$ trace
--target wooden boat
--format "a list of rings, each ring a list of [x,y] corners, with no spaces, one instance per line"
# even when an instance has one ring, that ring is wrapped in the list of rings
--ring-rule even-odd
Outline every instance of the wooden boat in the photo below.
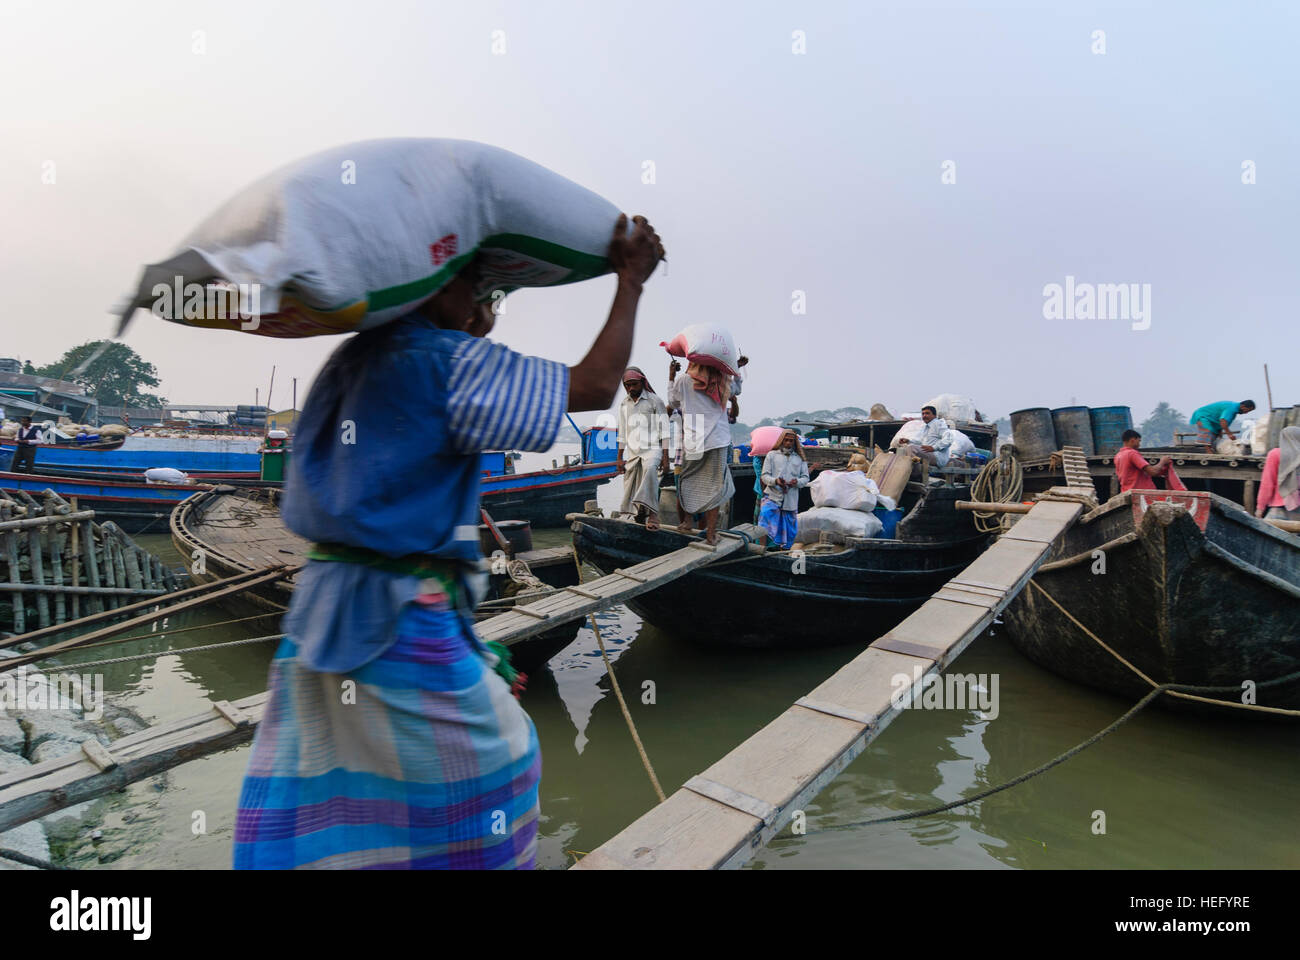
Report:
[[[1065,677],[1136,701],[1151,688],[1065,616],[1070,615],[1154,681],[1241,688],[1246,681],[1257,683],[1300,670],[1300,539],[1255,518],[1230,501],[1208,492],[1133,491],[1119,495],[1086,515],[1056,543],[1046,563],[1003,615],[1013,644],[1034,662]],[[1257,704],[1300,708],[1300,681],[1281,687],[1256,689]],[[1210,707],[1166,696],[1160,702],[1171,707],[1259,715],[1226,707]]]
[[[112,521],[127,533],[163,532],[167,518],[174,507],[203,487],[193,484],[152,484],[125,478],[111,478],[107,475],[86,477],[79,474],[67,476],[0,471],[0,491],[11,494],[22,491],[39,496],[46,490],[52,490],[66,500],[75,501],[80,509],[93,509],[99,522]]]
[[[908,511],[898,525],[898,539],[853,539],[846,547],[828,552],[808,552],[802,559],[785,550],[712,565],[627,602],[629,607],[654,625],[704,644],[745,647],[869,642],[910,614],[939,587],[975,559],[989,545],[990,537],[975,530],[969,514],[956,511],[955,502],[969,499],[969,486],[911,483],[901,505]],[[574,545],[580,558],[607,573],[685,546],[692,538],[666,526],[654,532],[629,521],[583,516],[573,518]]]
[[[273,488],[237,488],[221,486],[192,495],[171,511],[170,528],[174,547],[189,560],[192,577],[199,581],[208,581],[277,564],[304,564],[310,544],[284,526],[278,504],[280,490]],[[519,552],[516,557],[525,561],[532,573],[548,587],[564,587],[578,583],[578,572],[571,547],[561,547]],[[535,638],[527,639],[512,649],[514,664],[525,673],[538,668],[574,639],[583,622],[571,621]],[[238,595],[234,602],[242,611],[281,613],[289,606],[293,584],[292,577]],[[490,576],[489,594],[476,614],[481,619],[512,609],[513,600],[528,599],[508,574],[496,573]]]
[[[819,440],[818,444],[802,446],[804,456],[809,468],[810,478],[815,478],[821,470],[844,470],[853,454],[861,454],[871,461],[877,446],[885,450],[907,420],[834,422],[791,420],[788,425],[799,427],[807,436]],[[732,506],[732,517],[738,520],[756,517],[757,493],[754,488],[753,458],[748,455],[748,446],[741,446],[735,455],[736,461],[730,467],[736,492]],[[966,434],[987,459],[996,455],[997,429],[995,424],[971,421],[953,420],[948,425]],[[931,469],[930,474],[951,480],[974,476],[979,467],[954,464],[947,469]],[[805,487],[799,494],[799,511],[813,507],[810,492]]]

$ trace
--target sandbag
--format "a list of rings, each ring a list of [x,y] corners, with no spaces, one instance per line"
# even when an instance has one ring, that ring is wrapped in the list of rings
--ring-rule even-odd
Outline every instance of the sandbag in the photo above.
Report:
[[[248,331],[262,336],[301,337],[368,329],[405,314],[437,293],[478,253],[481,267],[475,298],[482,303],[518,288],[572,283],[608,272],[607,248],[620,210],[600,196],[527,159],[491,145],[452,139],[383,139],[337,147],[285,166],[241,191],[209,217],[165,260],[145,267],[135,289],[118,311],[124,329],[135,308],[146,308],[184,325]],[[238,297],[231,298],[206,284],[238,285]]]
[[[953,394],[942,394],[928,402],[925,406],[930,406],[935,408],[937,416],[949,420],[976,421],[976,410],[974,402],[971,398]]]
[[[798,514],[798,529],[797,540],[805,543],[818,541],[823,532],[835,534],[841,537],[852,537],[871,538],[879,536],[883,530],[883,521],[871,512],[819,506]]]
[[[189,482],[188,474],[174,468],[159,467],[147,469],[144,474],[147,483],[160,483],[177,484]]]
[[[875,509],[879,489],[875,482],[859,471],[828,471],[824,470],[809,485],[810,494],[814,505],[869,512]]]
[[[736,363],[738,356],[733,337],[728,329],[718,324],[702,323],[688,326],[669,341],[661,341],[660,346],[664,347],[670,355],[683,358],[702,365],[716,367],[733,376],[738,373]]]
[[[123,424],[108,424],[98,429],[101,435],[112,437],[125,436],[131,432],[129,427]]]
[[[950,440],[949,453],[949,459],[964,457],[969,453],[973,452],[976,448],[972,440],[965,434],[960,431],[949,429],[943,434]]]
[[[912,463],[915,458],[907,453],[890,452],[886,453],[877,446],[868,477],[875,482],[880,492],[895,503],[900,500],[912,473]]]
[[[756,428],[751,433],[751,443],[750,456],[765,456],[769,454],[786,430],[781,426],[765,426]]]
[[[890,442],[890,449],[895,449],[905,440],[911,442],[917,440],[924,431],[926,425],[924,421],[918,418],[909,420],[902,425]]]
[[[876,403],[872,405],[869,414],[868,419],[872,421],[887,421],[895,419],[886,407],[880,403]]]

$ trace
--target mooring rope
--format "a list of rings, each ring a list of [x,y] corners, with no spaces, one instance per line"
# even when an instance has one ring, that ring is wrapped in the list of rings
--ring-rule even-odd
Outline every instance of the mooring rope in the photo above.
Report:
[[[150,652],[95,661],[67,663],[61,666],[79,669],[90,667],[108,665],[132,661],[204,651],[283,639],[287,634],[277,634],[183,648],[179,648]]]
[[[1126,723],[1152,703],[1162,694],[1178,690],[1205,693],[1223,693],[1237,691],[1239,687],[1227,686],[1201,686],[1169,683],[1157,685],[1136,704],[1103,730],[1042,765],[1003,783],[969,796],[933,808],[851,823],[834,825],[807,833],[816,834],[932,816],[962,806],[974,803],[1027,781],[1066,761],[1104,738]],[[1257,686],[1266,687],[1288,683],[1300,678],[1300,670],[1273,680],[1260,682]]]
[[[594,610],[589,616],[613,690],[644,767],[648,775],[659,802],[664,802],[666,798],[640,738],[638,732],[618,683],[597,622]],[[575,548],[574,560],[580,587],[583,582],[581,564]]]
[[[58,651],[42,660],[53,659],[58,656],[74,651],[88,650],[138,640],[155,639],[196,630],[213,628],[281,615],[278,611],[205,624],[201,624],[126,637],[120,637]],[[39,653],[39,649],[31,652]],[[164,614],[159,614],[160,620]]]
[[[1034,580],[1030,578],[1029,583],[1077,627],[1113,657],[1153,688],[1160,686],[1137,667],[1122,656],[1076,618],[1042,587]],[[1170,695],[1182,699],[1219,706],[1287,716],[1300,716],[1300,710],[1266,706],[1191,695],[1181,690],[1168,689]],[[1233,687],[1214,688],[1221,692],[1241,693],[1241,686]],[[1206,688],[1205,692],[1211,692],[1211,688]],[[1179,686],[1166,684],[1165,687]]]

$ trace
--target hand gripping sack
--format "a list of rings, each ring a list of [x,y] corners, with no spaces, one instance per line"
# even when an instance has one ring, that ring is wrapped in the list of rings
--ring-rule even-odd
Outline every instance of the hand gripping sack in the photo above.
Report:
[[[737,374],[738,353],[731,332],[717,323],[691,324],[669,341],[663,341],[659,344],[671,355],[707,366],[714,366],[733,376]]]
[[[610,271],[606,253],[619,210],[600,196],[521,156],[481,143],[445,139],[385,139],[345,145],[290,164],[242,190],[201,224],[168,259],[145,267],[137,287],[120,310],[122,330],[137,307],[189,326],[243,330],[263,336],[302,337],[369,329],[407,313],[439,292],[477,253],[482,267],[474,298],[487,303],[517,288],[575,283]]]

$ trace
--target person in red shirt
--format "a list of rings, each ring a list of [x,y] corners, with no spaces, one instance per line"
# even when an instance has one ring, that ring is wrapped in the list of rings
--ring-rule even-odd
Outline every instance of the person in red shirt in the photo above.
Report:
[[[1300,484],[1297,479],[1300,475],[1300,427],[1288,426],[1283,429],[1279,438],[1279,445],[1268,452],[1262,472],[1255,513],[1257,517],[1268,519],[1300,520]]]
[[[1167,456],[1162,458],[1154,465],[1148,463],[1145,457],[1139,451],[1141,436],[1137,431],[1128,428],[1122,435],[1123,445],[1116,455],[1114,463],[1116,472],[1120,482],[1120,491],[1125,492],[1132,489],[1157,489],[1155,478],[1160,477],[1168,479],[1174,476],[1171,468],[1172,460]],[[1172,489],[1182,489],[1181,483],[1175,487],[1171,484]]]

